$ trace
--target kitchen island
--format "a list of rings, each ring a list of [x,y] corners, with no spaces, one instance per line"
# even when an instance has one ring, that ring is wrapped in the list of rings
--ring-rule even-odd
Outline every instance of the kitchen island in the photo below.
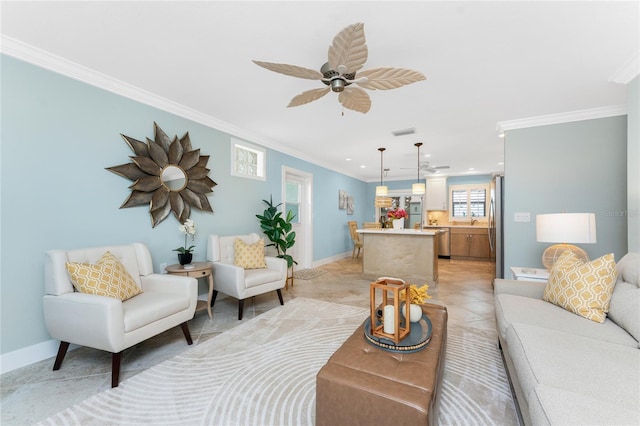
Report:
[[[438,237],[439,231],[404,229],[360,229],[356,231],[362,235],[364,251],[362,273],[363,278],[374,280],[380,277],[389,277],[400,278],[411,284],[421,285],[426,284],[433,286],[438,282]]]

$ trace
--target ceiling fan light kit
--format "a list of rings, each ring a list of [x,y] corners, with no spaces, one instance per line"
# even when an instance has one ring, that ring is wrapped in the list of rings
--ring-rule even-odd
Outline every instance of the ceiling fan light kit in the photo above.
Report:
[[[360,71],[368,57],[368,50],[364,33],[364,23],[355,23],[345,28],[336,35],[328,51],[328,61],[322,65],[320,71],[294,65],[275,63],[253,60],[255,64],[272,71],[299,78],[314,80],[319,80],[328,87],[309,90],[294,97],[287,107],[300,106],[316,100],[324,96],[331,91],[339,94],[338,99],[343,107],[366,114],[371,108],[371,100],[368,94],[362,89],[375,90],[386,90],[396,88],[426,79],[422,73],[408,69],[391,67],[379,67]],[[352,88],[352,84],[359,86]]]

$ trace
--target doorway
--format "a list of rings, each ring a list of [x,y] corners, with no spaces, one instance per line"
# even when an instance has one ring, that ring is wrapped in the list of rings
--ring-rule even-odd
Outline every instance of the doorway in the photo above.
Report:
[[[292,211],[295,215],[292,225],[292,228],[296,233],[295,245],[289,250],[291,255],[297,263],[296,269],[310,268],[313,259],[312,202],[312,174],[283,166],[283,184],[282,191],[284,203],[284,212]]]

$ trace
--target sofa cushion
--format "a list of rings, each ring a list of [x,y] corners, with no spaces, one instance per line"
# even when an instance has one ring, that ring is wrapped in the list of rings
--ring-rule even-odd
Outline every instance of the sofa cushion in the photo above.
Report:
[[[519,323],[529,324],[601,340],[607,342],[633,347],[637,347],[637,342],[632,336],[609,319],[606,319],[604,323],[597,323],[576,315],[562,308],[539,299],[510,294],[497,294],[495,298],[495,309],[498,332],[504,338],[512,324]]]
[[[277,270],[267,269],[251,269],[245,271],[245,284],[246,288],[250,288],[258,286],[263,284],[280,280],[281,276],[281,272]]]
[[[187,309],[191,305],[188,294],[181,295],[174,293],[166,293],[153,291],[149,291],[123,302],[124,327],[124,331],[128,333],[137,329],[156,322],[164,318]]]
[[[251,245],[239,238],[236,238],[234,242],[234,264],[245,269],[255,269],[266,268],[264,257],[264,241],[261,239]]]
[[[550,271],[548,283],[544,291],[543,300],[562,307],[576,314],[600,323],[604,322],[608,311],[612,292],[616,281],[616,268],[613,254],[608,254],[589,262],[582,262],[572,252],[568,251],[562,254]]]
[[[617,405],[629,410],[640,411],[640,389],[638,380],[640,376],[640,351],[636,348],[607,343],[599,340],[526,324],[513,324],[506,335],[512,362],[527,402],[532,401],[536,386],[541,384],[577,393],[607,403]],[[578,411],[580,407],[564,406],[568,412]]]
[[[628,253],[617,263],[618,279],[613,291],[608,317],[613,321],[632,335],[636,340],[640,341],[640,253]]]
[[[124,301],[129,299],[143,292],[142,291],[119,260],[108,251],[94,264],[75,262],[67,262],[66,267],[73,285],[79,292],[115,298]]]
[[[640,425],[640,412],[622,407],[618,404],[602,401],[601,399],[588,397],[577,392],[561,389],[545,385],[537,385],[530,396],[529,405],[531,423],[537,425]]]

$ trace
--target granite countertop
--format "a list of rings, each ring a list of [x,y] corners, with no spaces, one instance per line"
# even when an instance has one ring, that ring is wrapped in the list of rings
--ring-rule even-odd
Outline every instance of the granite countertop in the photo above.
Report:
[[[357,229],[356,232],[366,234],[368,233],[373,234],[386,234],[409,235],[414,235],[418,236],[422,235],[427,236],[429,235],[432,236],[437,234],[441,231],[437,230],[425,230],[403,229],[399,229],[389,228],[383,229],[374,228],[370,229]]]

